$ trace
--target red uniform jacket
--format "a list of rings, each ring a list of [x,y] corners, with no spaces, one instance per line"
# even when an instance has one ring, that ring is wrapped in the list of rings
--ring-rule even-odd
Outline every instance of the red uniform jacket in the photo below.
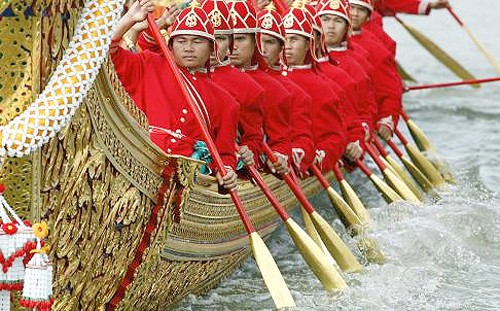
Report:
[[[137,105],[148,117],[150,128],[150,136],[153,142],[168,153],[190,156],[193,152],[193,143],[203,139],[202,133],[186,100],[182,97],[181,92],[174,79],[174,74],[168,64],[167,60],[155,53],[148,51],[135,54],[116,46],[112,46],[111,58],[122,83]],[[236,139],[237,119],[239,106],[227,92],[221,89],[209,79],[207,73],[197,72],[192,74],[182,70],[199,93],[203,100],[200,109],[224,164],[235,168],[236,160],[234,143]]]
[[[356,94],[355,82],[350,75],[338,66],[334,65],[329,62],[328,57],[321,59],[318,65],[321,72],[323,72],[326,77],[332,81],[332,84],[340,96],[345,95],[345,121],[347,128],[347,143],[359,141],[361,144],[364,139],[365,133],[359,113],[360,105],[358,102],[358,98]]]
[[[264,100],[262,106],[262,110],[264,119],[263,126],[266,141],[273,151],[278,152],[287,156],[291,156],[290,133],[291,133],[290,124],[291,115],[289,101],[292,99],[290,93],[274,78],[260,69],[256,68],[245,71],[264,89]]]
[[[312,97],[312,129],[314,141],[317,150],[321,150],[326,153],[321,165],[323,171],[330,171],[344,153],[346,145],[346,133],[345,124],[341,117],[345,112],[339,112],[340,107],[340,99],[331,88],[328,82],[314,70],[307,66],[289,68],[288,77]]]
[[[363,30],[367,30],[371,32],[382,44],[387,50],[391,52],[391,54],[394,58],[396,55],[396,42],[387,34],[383,28],[383,24],[382,17],[377,11],[373,11],[369,21],[363,25]]]
[[[378,108],[376,120],[378,122],[391,116],[395,126],[396,125],[402,105],[402,99],[403,85],[400,77],[397,71],[395,60],[392,56],[389,51],[384,48],[372,34],[367,31],[361,32],[355,32],[351,38],[353,42],[360,44],[363,48],[369,52],[369,57],[368,59],[373,66],[373,70],[369,71],[371,77],[373,82],[376,102]]]
[[[213,67],[211,76],[214,82],[229,92],[236,100],[240,105],[240,114],[238,130],[239,130],[239,141],[240,145],[247,145],[254,154],[255,159],[255,163],[258,163],[258,156],[262,153],[263,131],[263,123],[262,104],[264,97],[264,89],[250,77],[229,65],[225,65]]]
[[[304,152],[303,156],[300,162],[300,167],[295,168],[301,173],[305,173],[313,163],[315,155],[315,148],[312,131],[311,111],[312,107],[312,98],[298,86],[288,78],[288,73],[279,69],[274,68],[267,71],[291,93],[290,107],[291,115],[291,149],[301,148]]]
[[[356,58],[357,56],[352,49],[343,46],[335,49],[329,49],[329,56],[333,58],[339,62],[339,67],[349,74],[352,79],[354,80],[356,88],[356,94],[358,106],[357,110],[360,119],[366,130],[370,131],[377,112],[377,106],[373,89],[373,85],[370,77],[363,67],[357,62]]]

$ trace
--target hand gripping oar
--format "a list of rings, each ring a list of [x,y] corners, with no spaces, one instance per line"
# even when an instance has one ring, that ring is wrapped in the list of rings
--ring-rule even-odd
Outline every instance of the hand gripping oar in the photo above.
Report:
[[[345,179],[340,169],[338,163],[333,167],[333,171],[336,179],[342,192],[343,196],[346,201],[350,206],[356,213],[358,217],[363,223],[367,223],[370,221],[370,217],[369,213],[355,192],[350,185]]]
[[[326,191],[331,202],[340,218],[342,219],[346,227],[357,226],[361,226],[367,223],[363,223],[357,215],[340,195],[333,189],[328,181],[316,165],[312,165],[309,169],[317,179],[321,185]]]
[[[402,201],[403,200],[399,194],[395,191],[381,179],[370,170],[361,160],[356,160],[356,164],[365,175],[371,180],[374,185],[379,191],[388,204],[398,201]]]
[[[441,175],[438,171],[432,164],[415,146],[408,142],[399,130],[395,128],[394,132],[398,138],[404,146],[408,154],[413,161],[413,162],[425,175],[432,183],[433,185],[437,186],[442,185],[445,181]]]
[[[500,73],[500,64],[496,58],[490,53],[484,44],[480,41],[479,40],[468,26],[467,27],[454,11],[451,6],[448,6],[447,9],[452,16],[457,22],[460,26],[468,35],[483,54],[486,58],[493,66],[496,70],[496,71]]]
[[[456,82],[440,83],[423,85],[409,86],[404,88],[405,93],[406,92],[416,90],[430,89],[437,88],[442,88],[456,86],[467,85],[478,84],[496,82],[500,81],[500,77],[492,77],[494,78],[489,78],[470,80],[460,81]]]
[[[409,188],[388,166],[383,163],[377,154],[372,145],[368,143],[365,145],[368,153],[379,168],[383,175],[386,181],[403,199],[419,204],[421,202]]]
[[[423,34],[419,31],[413,27],[409,25],[396,16],[394,16],[395,18],[410,34],[413,37],[439,61],[448,68],[456,75],[463,80],[468,80],[477,79],[468,71],[449,55],[436,44]],[[474,87],[479,87],[479,85],[474,85]]]
[[[345,219],[347,223],[346,227],[350,227],[353,226],[351,231],[353,235],[361,235],[363,232],[363,227],[367,225],[367,223],[362,223],[356,214],[344,200],[331,186],[325,176],[324,176],[316,165],[312,165],[310,170],[316,177],[322,186],[327,192],[330,198],[340,217]],[[385,256],[379,248],[376,240],[367,236],[361,236],[357,241],[357,246],[370,262],[375,262],[380,264],[385,262]]]
[[[414,164],[411,160],[407,158],[394,142],[391,140],[386,140],[387,143],[398,157],[413,177],[418,183],[423,190],[434,198],[439,199],[440,197],[432,183],[429,180]]]
[[[362,270],[362,266],[347,246],[323,217],[316,212],[314,208],[309,202],[299,185],[294,182],[289,174],[282,174],[283,178],[302,206],[309,215],[315,227],[328,250],[342,270],[348,272],[357,272]],[[266,155],[270,160],[274,164],[277,160],[269,146],[265,143],[263,143],[264,151]]]
[[[380,160],[385,161],[384,164],[391,167],[398,177],[400,177],[420,201],[423,201],[423,197],[421,191],[413,179],[397,161],[385,150],[385,148],[380,141],[377,136],[373,135],[372,137],[372,141],[378,151],[380,156]]]
[[[293,298],[269,250],[253,226],[249,217],[244,208],[241,200],[236,190],[228,191],[239,215],[248,234],[252,252],[266,285],[277,308],[290,307],[296,306]],[[147,20],[151,31],[154,36],[157,43],[160,47],[164,56],[172,70],[175,76],[176,81],[181,89],[182,95],[188,103],[195,117],[216,166],[222,176],[226,175],[226,171],[221,158],[209,133],[201,117],[197,108],[188,92],[175,63],[158,28],[152,15],[148,14]]]
[[[297,248],[306,262],[325,288],[325,289],[329,290],[341,289],[347,287],[347,285],[342,277],[339,273],[330,263],[325,255],[317,244],[313,240],[288,214],[285,209],[271,191],[259,173],[254,166],[246,166],[252,178],[273,206],[278,214],[285,224],[288,231]]]
[[[457,183],[454,176],[446,162],[439,157],[435,148],[432,144],[430,140],[416,123],[408,116],[404,110],[401,110],[401,115],[406,124],[409,131],[418,147],[419,150],[432,154],[432,161],[433,165],[437,168],[446,181],[450,183]],[[433,180],[429,178],[432,181]]]

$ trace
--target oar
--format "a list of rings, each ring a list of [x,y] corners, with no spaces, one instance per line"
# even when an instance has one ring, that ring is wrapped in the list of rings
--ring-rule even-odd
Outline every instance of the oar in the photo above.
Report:
[[[289,174],[282,174],[283,178],[302,206],[309,215],[322,240],[330,253],[343,271],[350,272],[357,272],[362,270],[362,266],[347,246],[328,223],[322,216],[318,214],[310,203],[300,187],[292,179]],[[267,157],[271,160],[274,164],[277,160],[269,146],[265,143],[263,143],[264,151]]]
[[[396,127],[394,132],[405,148],[408,154],[413,161],[413,162],[425,175],[432,183],[433,185],[437,186],[442,185],[445,181],[441,175],[428,159],[413,145],[407,141],[400,131]]]
[[[360,235],[366,223],[363,224],[352,209],[336,191],[331,187],[329,182],[316,165],[312,165],[310,170],[316,177],[322,186],[327,191],[333,206],[339,205],[336,209],[338,214],[347,221],[346,227],[353,227],[351,231],[353,235]],[[375,262],[380,264],[385,262],[385,257],[380,249],[376,240],[367,236],[361,236],[357,241],[357,246],[370,262]],[[347,218],[349,217],[353,219],[349,221]]]
[[[500,73],[500,64],[496,58],[492,55],[486,47],[475,35],[469,27],[464,24],[464,23],[458,16],[454,11],[451,6],[448,6],[447,8],[449,12],[452,16],[457,22],[460,26],[468,35],[483,54],[486,58],[493,66],[496,70],[496,71]]]
[[[249,240],[253,255],[259,268],[265,283],[277,308],[290,307],[294,307],[295,303],[291,294],[269,250],[257,232],[244,208],[241,200],[236,190],[231,190],[229,193],[245,228],[249,236]],[[224,176],[226,171],[221,158],[196,106],[185,85],[181,77],[177,67],[163,37],[158,28],[152,15],[148,14],[147,20],[151,31],[155,39],[174,74],[176,81],[181,89],[183,97],[188,103],[199,127],[213,159],[221,175]]]
[[[417,82],[401,65],[399,62],[396,62],[397,66],[397,69],[399,74],[404,81]]]
[[[418,149],[424,152],[432,153],[433,160],[434,164],[437,168],[446,181],[450,183],[456,183],[455,178],[448,165],[439,157],[435,148],[428,137],[425,134],[421,128],[412,120],[403,109],[400,113],[407,126],[409,131],[418,147]],[[432,181],[434,180],[428,178]]]
[[[387,165],[391,167],[396,173],[405,183],[420,201],[424,199],[420,190],[413,179],[397,161],[385,150],[385,148],[380,141],[377,136],[373,135],[372,140],[380,154],[380,160],[385,160]]]
[[[434,198],[439,199],[440,197],[435,188],[426,176],[414,165],[412,161],[405,156],[392,140],[387,140],[387,143],[400,159],[401,161],[423,190]]]
[[[475,79],[475,77],[455,60],[443,50],[440,47],[419,31],[402,20],[398,17],[394,16],[395,18],[410,34],[413,37],[426,49],[439,61],[452,71],[456,75],[463,80],[468,80]],[[479,87],[479,85],[472,85],[475,87]]]
[[[363,223],[367,223],[370,221],[370,217],[369,213],[361,201],[358,196],[350,185],[345,179],[340,169],[338,163],[333,167],[333,171],[336,179],[342,192],[343,196],[346,201],[350,206],[356,213],[358,217]]]
[[[328,181],[316,165],[311,165],[310,170],[317,179],[323,188],[327,193],[330,200],[340,218],[342,219],[346,227],[357,226],[361,226],[365,224],[360,219],[357,215],[339,194],[333,189]]]
[[[489,78],[470,80],[454,82],[441,83],[433,84],[422,85],[412,86],[405,87],[404,90],[406,92],[416,90],[430,89],[437,88],[442,88],[456,86],[475,84],[489,83],[494,82],[500,81],[500,77],[492,77],[494,78]]]
[[[370,170],[360,159],[355,162],[362,172],[371,180],[374,185],[379,191],[388,204],[398,201],[402,201],[403,200],[399,194],[395,191],[381,179]]]
[[[419,204],[421,202],[403,181],[397,177],[396,173],[390,170],[390,168],[381,161],[377,154],[372,145],[368,143],[369,144],[365,144],[366,150],[379,169],[382,173],[386,181],[403,199]]]
[[[325,255],[317,244],[311,238],[289,215],[284,208],[271,191],[259,173],[254,166],[246,166],[252,178],[260,188],[285,224],[288,231],[297,248],[306,262],[325,288],[330,291],[347,287],[347,285],[342,277],[339,273],[330,263]]]

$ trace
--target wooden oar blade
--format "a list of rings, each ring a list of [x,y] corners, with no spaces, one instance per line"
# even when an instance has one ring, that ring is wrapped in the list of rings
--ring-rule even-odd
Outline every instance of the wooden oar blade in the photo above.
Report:
[[[413,179],[404,169],[396,160],[389,155],[385,158],[385,159],[389,166],[393,168],[393,169],[399,178],[400,177],[402,180],[419,200],[423,202],[423,197],[421,191]]]
[[[330,290],[328,291],[342,289],[348,286],[338,271],[331,264],[320,248],[310,236],[299,226],[296,223],[293,219],[289,218],[285,223],[288,231],[297,248],[313,272],[320,281],[325,289]]]
[[[340,188],[344,197],[347,202],[356,213],[358,217],[363,223],[367,223],[370,221],[370,217],[369,213],[357,195],[347,181],[343,179],[339,183]]]
[[[288,307],[295,307],[296,305],[292,296],[282,276],[280,271],[269,250],[261,238],[256,232],[252,232],[249,236],[252,252],[265,283],[269,291],[277,309]]]
[[[382,264],[386,261],[384,253],[381,251],[377,241],[375,239],[368,237],[360,237],[357,241],[357,246],[364,255],[369,262],[373,263]]]
[[[388,185],[381,179],[377,176],[377,175],[373,174],[369,176],[369,177],[372,182],[382,195],[388,204],[390,204],[394,202],[401,201],[403,200],[401,196]]]
[[[386,168],[386,169],[382,171],[385,178],[388,184],[404,199],[408,201],[412,202],[416,204],[420,204],[422,203],[413,193],[404,182],[395,175],[391,170]]]
[[[334,258],[341,269],[346,272],[358,272],[362,270],[362,266],[361,265],[344,242],[340,238],[329,224],[316,212],[310,213],[311,219],[321,238],[330,253]]]
[[[448,68],[456,75],[463,80],[467,80],[476,79],[473,75],[442,49],[430,39],[415,28],[404,22],[401,19],[397,18],[398,21],[409,33],[414,38],[439,61]],[[474,87],[479,87],[479,85],[471,85]]]
[[[463,28],[476,45],[480,50],[486,58],[499,74],[500,72],[500,64],[496,58],[489,51],[486,47],[476,36],[472,31],[470,28],[463,24]]]
[[[330,186],[327,190],[328,196],[338,215],[345,221],[346,227],[357,226],[361,226],[365,224],[360,219],[356,214],[340,195]]]
[[[439,195],[435,189],[435,188],[429,180],[411,161],[411,160],[404,156],[401,159],[401,160],[407,169],[414,178],[419,184],[423,190],[433,198],[436,199],[441,199],[440,195]]]
[[[415,165],[419,168],[432,183],[434,186],[439,186],[445,183],[445,181],[439,172],[425,156],[423,156],[421,152],[413,145],[409,143],[405,145],[405,149]]]

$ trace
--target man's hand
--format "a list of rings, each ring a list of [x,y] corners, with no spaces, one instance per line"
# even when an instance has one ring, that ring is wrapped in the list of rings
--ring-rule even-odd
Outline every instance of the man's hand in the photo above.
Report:
[[[450,0],[436,0],[434,1],[433,1],[429,4],[431,9],[437,9],[448,8],[450,6],[449,1]]]
[[[287,156],[280,154],[282,153],[277,152],[273,152],[274,156],[278,159],[275,163],[272,163],[269,159],[267,162],[269,168],[273,173],[284,174],[288,173],[288,160]]]
[[[391,139],[393,135],[393,131],[392,130],[389,126],[384,124],[380,124],[379,129],[378,127],[377,133],[385,140],[389,140]]]
[[[140,1],[135,1],[125,15],[128,18],[134,23],[136,23],[144,21],[147,17],[148,13],[150,13],[154,11],[154,5],[151,0],[138,0]]]
[[[165,29],[173,25],[174,21],[181,11],[178,6],[174,6],[170,7],[165,10],[160,18],[155,21],[160,29]]]
[[[362,148],[360,147],[358,142],[357,141],[355,142],[349,142],[347,146],[344,155],[349,161],[354,162],[361,158],[362,154]]]
[[[245,146],[240,146],[240,148],[238,152],[240,158],[242,159],[245,166],[255,165],[254,159],[254,155],[252,151],[247,147],[249,146],[243,145]]]
[[[216,178],[219,184],[229,191],[234,190],[237,188],[237,175],[230,167],[226,167],[226,174],[223,178],[219,172],[216,173]]]

